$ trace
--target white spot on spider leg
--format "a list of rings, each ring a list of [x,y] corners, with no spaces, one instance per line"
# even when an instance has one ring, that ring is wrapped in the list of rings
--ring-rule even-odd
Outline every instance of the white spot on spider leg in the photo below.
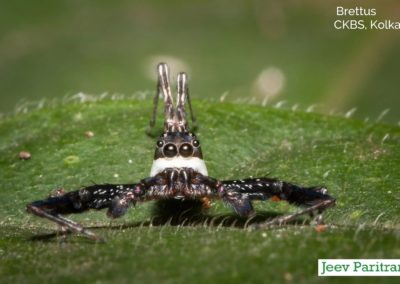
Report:
[[[191,168],[200,173],[203,175],[208,176],[208,173],[204,160],[201,159],[196,157],[185,158],[183,157],[175,157],[171,158],[160,158],[153,161],[153,164],[151,169],[150,176],[154,176],[163,171],[164,169],[169,168],[182,168],[184,167]]]

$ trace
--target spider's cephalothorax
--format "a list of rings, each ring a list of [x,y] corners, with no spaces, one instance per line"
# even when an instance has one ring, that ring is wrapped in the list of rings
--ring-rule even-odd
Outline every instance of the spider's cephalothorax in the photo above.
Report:
[[[113,219],[122,216],[131,205],[148,200],[173,199],[221,199],[232,207],[241,216],[251,216],[254,212],[252,201],[257,200],[283,200],[305,208],[296,213],[279,217],[255,226],[262,227],[286,223],[305,213],[313,214],[317,213],[317,221],[322,222],[321,213],[327,208],[335,204],[335,199],[327,194],[327,189],[323,187],[303,187],[276,179],[264,177],[222,181],[209,177],[203,158],[199,140],[190,130],[186,117],[185,105],[189,107],[192,124],[195,124],[187,83],[187,74],[179,73],[177,79],[177,98],[174,104],[169,81],[168,66],[162,62],[157,66],[158,76],[157,92],[155,96],[153,114],[150,124],[150,129],[154,126],[157,113],[157,107],[160,94],[162,94],[164,102],[164,131],[156,143],[153,163],[149,177],[145,178],[134,184],[97,184],[66,193],[59,191],[45,199],[27,204],[27,210],[35,215],[49,219],[59,224],[65,229],[80,233],[98,241],[99,237],[79,224],[64,217],[63,215],[73,213],[80,213],[90,209],[99,209],[108,208],[107,215]]]
[[[160,139],[157,141],[156,146],[153,164],[151,169],[150,176],[154,176],[167,168],[192,168],[200,173],[204,175],[208,175],[206,167],[203,159],[199,140],[197,139],[195,135],[190,132],[168,132],[161,135]]]
[[[174,104],[169,81],[168,66],[161,62],[157,67],[158,75],[158,79],[157,90],[154,102],[153,116],[150,122],[150,127],[154,127],[156,117],[159,95],[162,94],[164,99],[164,114],[165,118],[164,125],[164,132],[159,138],[156,144],[154,159],[150,174],[150,176],[154,176],[167,168],[192,168],[202,174],[208,176],[207,170],[203,159],[199,141],[194,134],[190,132],[186,118],[185,106],[186,102],[189,106],[192,122],[195,121],[192,110],[187,81],[187,77],[186,73],[179,73],[177,77],[177,92],[176,107]]]

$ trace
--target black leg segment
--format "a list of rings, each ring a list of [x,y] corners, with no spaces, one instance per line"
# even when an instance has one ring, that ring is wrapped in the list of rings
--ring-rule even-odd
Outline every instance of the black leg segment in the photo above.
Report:
[[[77,190],[51,197],[43,200],[35,201],[27,205],[27,211],[33,214],[53,221],[63,227],[84,235],[92,239],[100,240],[95,234],[85,229],[79,224],[64,217],[62,215],[68,214],[81,213],[90,209],[98,210],[108,208],[107,215],[111,218],[118,218],[124,214],[130,205],[134,205],[142,193],[140,185],[130,184],[104,184],[102,185],[94,185]]]
[[[275,179],[267,178],[249,178],[249,179],[226,181],[221,182],[224,193],[222,198],[234,208],[237,213],[243,216],[248,216],[252,214],[253,210],[251,204],[251,200],[283,200],[295,205],[307,208],[296,213],[274,219],[266,224],[280,224],[288,222],[300,215],[308,213],[312,215],[315,211],[319,214],[327,208],[335,204],[335,199],[327,193],[327,189],[323,187],[303,187]]]

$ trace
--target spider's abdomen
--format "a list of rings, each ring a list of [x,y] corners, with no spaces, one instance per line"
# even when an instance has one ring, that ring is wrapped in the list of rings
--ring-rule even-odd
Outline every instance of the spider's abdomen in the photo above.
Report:
[[[190,168],[199,173],[205,176],[208,176],[208,172],[205,163],[203,159],[196,157],[185,158],[180,156],[177,156],[172,158],[159,158],[154,160],[151,170],[150,175],[152,177],[162,172],[166,169],[171,168]]]

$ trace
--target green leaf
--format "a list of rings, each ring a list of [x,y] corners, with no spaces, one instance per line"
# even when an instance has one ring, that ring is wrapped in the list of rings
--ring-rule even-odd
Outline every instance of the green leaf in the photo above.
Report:
[[[153,282],[193,283],[225,281],[240,283],[290,280],[316,282],[317,258],[400,258],[399,215],[400,127],[364,122],[350,119],[255,106],[197,101],[193,103],[200,125],[198,131],[210,176],[222,179],[268,175],[302,185],[325,185],[337,200],[337,206],[325,212],[327,229],[318,233],[312,226],[294,225],[250,232],[244,229],[220,224],[201,226],[148,226],[145,222],[151,219],[151,203],[140,204],[124,217],[110,223],[103,212],[91,212],[70,217],[90,227],[100,226],[93,231],[108,238],[107,244],[94,244],[78,236],[67,236],[67,242],[60,244],[60,238],[47,239],[32,241],[31,236],[52,232],[58,228],[49,222],[25,213],[25,205],[31,201],[45,198],[52,190],[61,187],[69,191],[94,183],[135,182],[149,175],[155,140],[145,135],[152,106],[150,100],[125,100],[62,104],[4,118],[0,122],[0,198],[3,204],[0,208],[0,277],[3,283],[28,282],[119,282]],[[283,213],[297,209],[284,203],[261,202],[256,205],[257,211]],[[227,214],[232,211],[219,202],[214,202],[210,214],[216,215]],[[23,150],[32,153],[29,160],[19,160],[18,153]],[[93,137],[85,135],[87,131],[93,132]],[[161,129],[162,121],[157,125]]]

